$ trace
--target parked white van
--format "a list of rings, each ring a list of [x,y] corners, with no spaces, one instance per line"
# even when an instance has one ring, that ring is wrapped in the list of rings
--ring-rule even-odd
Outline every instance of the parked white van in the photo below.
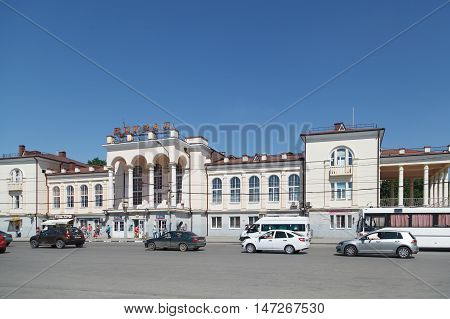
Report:
[[[274,230],[288,230],[292,231],[305,238],[305,241],[311,242],[311,232],[310,221],[309,217],[301,216],[286,216],[281,215],[277,216],[270,216],[264,217],[260,219],[253,224],[246,230],[242,232],[240,238],[240,242],[248,238],[260,237],[263,234],[269,231]]]

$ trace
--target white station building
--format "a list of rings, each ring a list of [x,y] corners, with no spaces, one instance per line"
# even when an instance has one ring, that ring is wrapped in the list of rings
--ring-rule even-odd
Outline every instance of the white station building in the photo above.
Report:
[[[75,225],[110,226],[112,238],[132,238],[137,227],[139,237],[166,230],[185,229],[206,236],[238,236],[245,227],[263,216],[309,213],[314,237],[348,238],[355,228],[360,209],[368,207],[427,206],[449,207],[448,171],[450,163],[450,147],[436,149],[428,147],[418,150],[409,149],[383,150],[382,143],[385,130],[372,125],[348,126],[337,122],[333,127],[314,130],[300,134],[304,145],[304,153],[261,154],[232,156],[214,150],[203,136],[182,138],[176,129],[165,123],[163,129],[151,128],[147,125],[115,130],[114,134],[108,137],[105,145],[107,166],[95,167],[66,158],[65,151],[55,155],[25,150],[24,146],[19,147],[19,154],[5,155],[0,160],[0,230],[16,233],[18,229],[24,237],[30,237],[43,220],[59,218],[73,218]],[[388,194],[382,186],[383,182],[389,184]]]

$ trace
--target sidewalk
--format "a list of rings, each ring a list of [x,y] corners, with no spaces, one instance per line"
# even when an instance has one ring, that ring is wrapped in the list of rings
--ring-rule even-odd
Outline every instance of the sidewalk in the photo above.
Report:
[[[143,243],[143,239],[127,238],[128,239],[122,238],[113,238],[111,239],[102,238],[98,239],[87,239],[86,242],[90,242],[121,243]],[[207,236],[206,239],[207,243],[214,243],[235,244],[239,244],[241,243],[238,238],[234,237],[224,236]],[[335,244],[344,239],[341,238],[327,238],[313,237],[311,243],[314,244]],[[13,241],[18,242],[28,242],[30,238],[26,237],[21,237],[19,238],[13,238]]]

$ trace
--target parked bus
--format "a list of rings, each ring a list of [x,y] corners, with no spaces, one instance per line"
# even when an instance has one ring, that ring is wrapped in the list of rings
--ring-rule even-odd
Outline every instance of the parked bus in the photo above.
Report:
[[[307,241],[311,241],[311,232],[310,221],[309,217],[297,216],[276,215],[272,216],[263,217],[250,226],[247,230],[243,231],[240,237],[241,242],[242,241],[248,238],[258,237],[268,231],[273,230],[291,230],[299,235]]]
[[[366,208],[361,210],[357,230],[358,237],[370,232],[381,229],[408,231],[417,238],[419,248],[450,248],[450,207],[440,208],[434,208],[415,207],[411,208]]]

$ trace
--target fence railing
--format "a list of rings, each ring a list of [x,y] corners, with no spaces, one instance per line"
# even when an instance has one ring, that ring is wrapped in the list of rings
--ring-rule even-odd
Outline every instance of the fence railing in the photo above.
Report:
[[[422,198],[404,198],[403,201],[403,206],[406,207],[421,207],[425,206],[424,199]],[[428,204],[429,207],[449,207],[450,205],[449,198],[430,198]],[[380,201],[380,207],[395,207],[399,206],[399,199],[397,198],[381,198]]]

